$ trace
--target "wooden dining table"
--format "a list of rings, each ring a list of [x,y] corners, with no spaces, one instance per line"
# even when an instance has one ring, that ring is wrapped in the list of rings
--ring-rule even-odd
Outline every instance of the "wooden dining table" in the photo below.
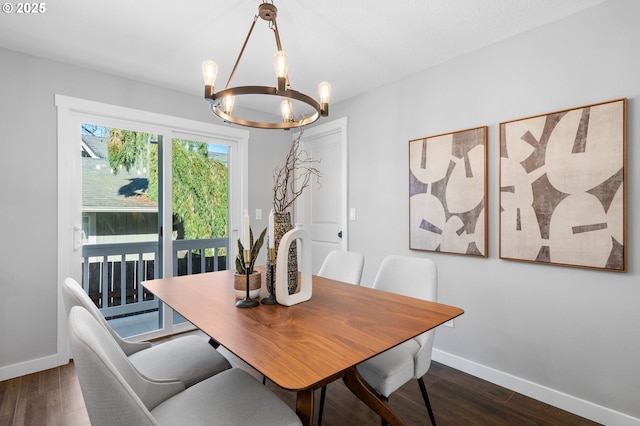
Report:
[[[349,390],[391,425],[401,425],[402,421],[359,375],[356,366],[366,360],[462,314],[463,310],[456,307],[345,283],[316,276],[312,276],[312,296],[310,300],[291,306],[261,304],[253,308],[236,308],[233,270],[143,281],[143,285],[157,297],[205,333],[277,385],[285,389],[296,392],[296,412],[304,425],[312,425],[314,409],[314,390],[341,378]],[[266,296],[264,281],[262,296]]]

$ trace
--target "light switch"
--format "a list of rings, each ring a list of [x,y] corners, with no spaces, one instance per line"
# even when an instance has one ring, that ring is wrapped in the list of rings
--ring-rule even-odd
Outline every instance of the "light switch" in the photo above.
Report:
[[[350,208],[349,211],[349,218],[351,221],[355,221],[356,219],[356,209],[354,208]]]
[[[262,218],[262,210],[260,209],[256,209],[255,214],[255,219],[257,220],[261,220]]]

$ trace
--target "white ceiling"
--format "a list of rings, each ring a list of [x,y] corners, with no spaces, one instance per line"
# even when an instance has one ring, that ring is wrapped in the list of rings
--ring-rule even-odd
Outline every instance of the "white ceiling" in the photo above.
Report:
[[[282,0],[275,0],[283,49],[289,54],[291,88],[317,97],[316,85],[325,79],[332,84],[333,92],[331,103],[335,103],[544,24],[558,20],[605,1],[603,0]],[[260,0],[189,0],[60,0],[46,2],[46,10],[43,14],[19,15],[14,12],[0,14],[0,46],[14,50],[161,86],[202,97],[201,62],[212,58],[220,67],[216,89],[223,88],[258,8]],[[232,85],[275,85],[272,58],[276,50],[274,38],[265,21],[259,18]]]

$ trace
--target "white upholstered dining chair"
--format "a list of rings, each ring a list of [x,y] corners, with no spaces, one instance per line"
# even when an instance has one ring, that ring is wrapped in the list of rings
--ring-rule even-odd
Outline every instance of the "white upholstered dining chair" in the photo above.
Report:
[[[339,250],[332,250],[325,259],[317,275],[323,277],[348,283],[358,285],[360,284],[364,263],[364,256],[358,252]]]
[[[358,371],[365,381],[377,392],[386,399],[400,387],[412,379],[417,379],[431,421],[434,426],[436,423],[423,379],[431,364],[432,347],[435,334],[435,330],[431,330],[416,337],[378,355],[362,363],[357,366]],[[437,295],[437,269],[435,264],[431,259],[391,255],[383,259],[372,287],[376,289],[425,300],[436,301]]]
[[[111,336],[137,370],[144,375],[156,379],[179,379],[187,387],[232,367],[227,359],[204,339],[200,337],[192,335],[183,336],[154,345],[148,342],[130,342],[121,338],[109,324],[79,283],[71,278],[66,278],[63,284],[63,298],[68,313],[73,306],[83,306]]]
[[[302,424],[295,413],[274,394],[241,369],[235,368],[229,369],[187,388],[182,381],[174,379],[159,380],[146,377],[137,370],[113,338],[94,316],[81,306],[73,306],[69,314],[69,336],[78,378],[92,426],[149,425],[211,425],[260,426],[264,425],[297,426]]]

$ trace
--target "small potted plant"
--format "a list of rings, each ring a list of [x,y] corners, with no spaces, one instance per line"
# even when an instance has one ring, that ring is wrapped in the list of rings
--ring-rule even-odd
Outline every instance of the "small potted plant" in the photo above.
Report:
[[[257,240],[254,241],[253,231],[250,227],[250,246],[248,249],[249,257],[247,266],[245,260],[245,248],[239,238],[238,241],[238,253],[235,262],[236,271],[234,278],[234,286],[236,297],[241,299],[246,297],[246,272],[248,267],[249,275],[249,282],[250,298],[256,298],[260,295],[261,287],[261,276],[260,272],[254,270],[255,262],[263,244],[266,233],[266,228],[262,231]]]

